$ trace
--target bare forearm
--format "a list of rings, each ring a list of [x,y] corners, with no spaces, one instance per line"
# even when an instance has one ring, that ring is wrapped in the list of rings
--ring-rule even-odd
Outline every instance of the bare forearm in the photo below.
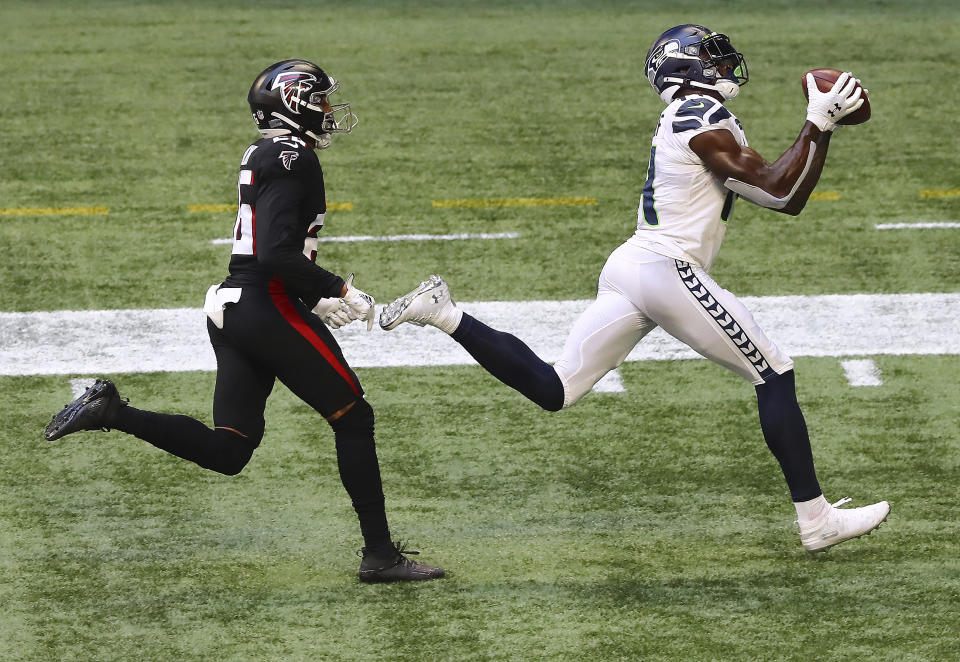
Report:
[[[804,207],[820,178],[825,162],[831,135],[830,131],[822,132],[808,120],[796,142],[773,165],[775,166],[784,160],[782,178],[791,184],[792,194],[788,203],[778,211],[792,215],[799,214]],[[803,166],[808,160],[809,164],[804,173]],[[812,158],[808,157],[811,149],[813,153]]]
[[[778,211],[795,215],[802,209],[820,177],[829,143],[829,133],[822,132],[812,123],[807,122],[791,147],[772,163],[768,163],[754,150],[737,144],[720,132],[695,147],[710,170],[723,179],[726,187],[758,205]]]

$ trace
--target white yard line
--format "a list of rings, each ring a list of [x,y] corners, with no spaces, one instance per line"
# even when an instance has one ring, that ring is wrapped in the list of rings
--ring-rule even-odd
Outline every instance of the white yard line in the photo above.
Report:
[[[31,375],[54,374],[81,375],[132,372],[171,372],[215,369],[215,360],[207,338],[205,317],[198,307],[175,309],[0,313],[0,375]],[[960,353],[960,293],[792,296],[741,298],[766,333],[790,356],[845,357],[853,356]],[[390,333],[353,324],[333,332],[352,367],[467,365],[475,363],[468,353],[437,329],[403,325]],[[494,327],[517,335],[546,361],[556,361],[572,324],[591,300],[462,303],[460,307]],[[657,328],[629,354],[626,361],[690,359],[700,356]]]
[[[851,386],[881,386],[883,383],[879,369],[873,360],[869,359],[859,359],[855,360],[845,360],[841,361],[841,365],[844,370],[845,376]]]
[[[898,223],[876,224],[874,229],[881,230],[919,229],[955,229],[960,228],[960,222],[917,222],[915,223]]]
[[[501,233],[464,233],[437,235],[427,234],[409,234],[374,236],[370,235],[343,236],[323,237],[318,238],[318,243],[385,242],[426,241],[484,240],[499,239],[512,239],[520,237],[520,233],[514,232],[503,232]],[[234,239],[228,238],[210,239],[211,244],[219,245],[232,243]]]

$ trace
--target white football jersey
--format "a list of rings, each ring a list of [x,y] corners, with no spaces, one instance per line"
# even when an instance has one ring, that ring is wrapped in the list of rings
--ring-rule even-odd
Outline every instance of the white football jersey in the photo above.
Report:
[[[647,177],[638,211],[637,231],[627,242],[665,256],[692,263],[709,270],[717,254],[730,218],[736,194],[724,187],[722,181],[711,173],[689,145],[691,139],[702,132],[723,129],[729,130],[740,144],[746,146],[747,141],[739,121],[717,100],[708,96],[692,94],[675,99],[662,113],[653,138]]]

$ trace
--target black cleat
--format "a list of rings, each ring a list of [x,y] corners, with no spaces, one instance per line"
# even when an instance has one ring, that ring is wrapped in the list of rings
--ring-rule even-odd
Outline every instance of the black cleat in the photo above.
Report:
[[[407,550],[402,543],[394,543],[394,549],[381,552],[376,552],[363,548],[357,553],[363,557],[358,575],[361,582],[374,583],[405,581],[424,581],[442,578],[446,575],[443,569],[406,558],[406,555],[417,555],[419,551]]]
[[[120,397],[115,386],[111,381],[98,379],[82,395],[53,416],[44,433],[45,440],[52,441],[77,431],[102,429],[107,431],[120,407],[125,406],[128,402]]]

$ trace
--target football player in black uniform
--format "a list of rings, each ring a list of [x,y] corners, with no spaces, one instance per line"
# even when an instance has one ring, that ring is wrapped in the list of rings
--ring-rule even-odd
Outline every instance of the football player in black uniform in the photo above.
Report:
[[[136,436],[163,450],[225,475],[240,473],[264,435],[264,408],[276,378],[323,416],[334,430],[339,472],[360,521],[365,542],[358,578],[368,582],[426,580],[444,577],[444,570],[406,558],[412,553],[390,539],[374,438],[374,415],[359,382],[329,330],[360,319],[372,327],[375,300],[352,285],[352,275],[345,280],[315,264],[318,231],[322,228],[326,209],[323,175],[315,150],[329,147],[332,133],[350,131],[358,121],[347,104],[331,105],[330,98],[339,84],[316,65],[304,60],[286,60],[268,67],[255,79],[247,98],[262,137],[246,149],[239,168],[239,205],[227,280],[208,289],[205,305],[208,332],[217,360],[213,429],[190,417],[139,410],[126,404],[111,381],[101,379],[54,416],[44,433],[49,442],[80,430],[116,429]]]

